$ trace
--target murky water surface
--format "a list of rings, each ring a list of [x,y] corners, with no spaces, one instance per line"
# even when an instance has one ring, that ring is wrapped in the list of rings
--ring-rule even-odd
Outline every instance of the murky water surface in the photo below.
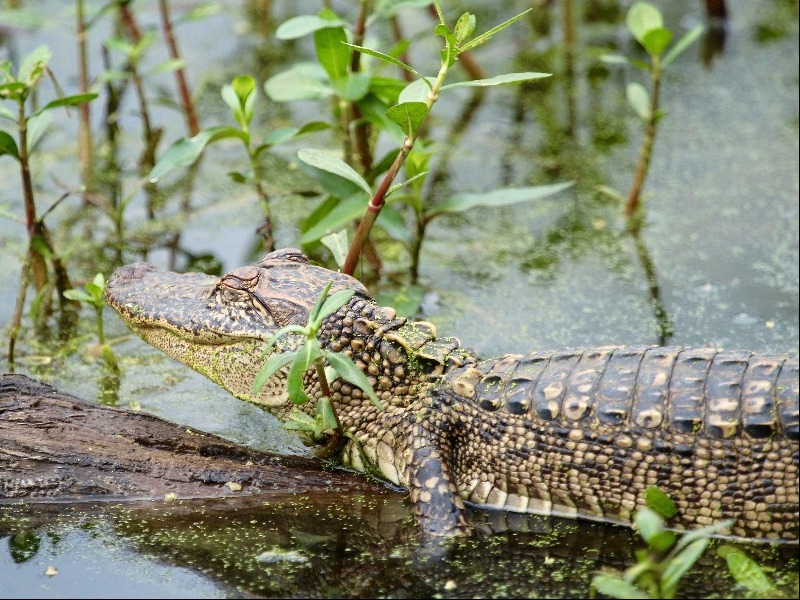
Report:
[[[728,1],[729,19],[724,31],[711,32],[676,62],[663,81],[663,118],[646,189],[646,221],[638,245],[625,231],[619,208],[593,191],[600,184],[628,191],[642,131],[625,100],[625,84],[642,74],[598,65],[591,48],[614,46],[633,53],[620,23],[580,21],[573,73],[567,76],[559,29],[532,39],[529,23],[523,23],[475,54],[491,74],[524,69],[553,72],[555,77],[529,88],[490,89],[479,102],[464,90],[445,96],[435,109],[431,133],[450,147],[433,167],[441,183],[430,192],[432,202],[457,192],[576,179],[572,192],[538,204],[475,211],[433,221],[421,256],[422,314],[445,334],[456,335],[483,355],[570,346],[659,343],[669,322],[669,344],[798,353],[798,43],[796,3]],[[237,505],[187,502],[155,509],[138,506],[0,506],[0,597],[50,597],[429,596],[583,597],[596,569],[629,565],[638,537],[626,528],[483,512],[473,516],[489,534],[445,547],[421,546],[409,526],[409,509],[402,493],[388,492],[371,497],[297,497]],[[265,450],[303,454],[309,451],[268,414],[242,402],[133,337],[109,310],[105,320],[123,371],[119,378],[107,375],[84,351],[93,332],[87,310],[84,337],[65,345],[23,333],[18,370],[85,398],[124,406],[133,403],[161,417]],[[218,97],[219,87],[237,73],[250,72],[262,81],[308,50],[307,43],[288,44],[259,36],[240,3],[228,3],[229,9],[177,31],[205,126],[228,121],[227,109]],[[260,211],[248,188],[227,182],[226,172],[244,168],[246,158],[238,146],[213,147],[194,183],[191,211],[185,216],[176,267],[183,268],[190,256],[213,254],[226,270],[256,259],[254,228]],[[68,91],[76,85],[72,18],[63,2],[46,2],[50,22],[37,30],[2,29],[0,56],[16,60],[43,42],[54,48],[53,70]],[[77,117],[58,114],[33,168],[41,210],[78,181],[74,142]],[[68,199],[52,213],[59,247],[74,253],[76,276],[89,277],[110,265],[109,254],[90,253],[73,238],[107,235],[111,222],[81,221],[79,199]],[[298,223],[315,201],[282,191],[281,184],[297,176],[290,165],[298,147],[331,143],[324,137],[277,150],[271,179],[279,247],[298,244]],[[25,238],[24,226],[0,218],[0,319],[4,340],[12,314]],[[721,560],[710,551],[682,594],[738,595]],[[127,95],[120,116],[124,168],[133,174],[141,141],[133,96]],[[291,109],[265,102],[262,95],[257,129],[320,117],[320,107],[309,103]],[[0,202],[5,212],[22,215],[16,162],[0,156]],[[705,20],[699,1],[662,3],[667,26],[680,33]],[[745,551],[789,574],[797,571],[797,548],[756,546]],[[153,116],[169,142],[184,134],[175,111],[154,103]],[[398,249],[387,251],[387,274],[378,291],[403,278],[408,258]],[[473,2],[483,27],[515,14],[512,2],[490,15],[491,2]],[[316,2],[275,2],[275,21],[318,8]],[[100,71],[100,44],[109,31],[100,26],[91,35],[92,70]],[[409,10],[402,22],[408,34],[430,28],[425,16]],[[422,70],[434,69],[425,41],[414,44],[411,57]],[[128,213],[131,231],[144,228],[143,200],[137,197]],[[155,3],[141,3],[142,24],[158,25]],[[163,75],[148,83],[154,96],[161,87],[171,94],[172,78]],[[147,258],[167,266],[168,252],[156,249]],[[781,588],[791,595],[797,580]]]

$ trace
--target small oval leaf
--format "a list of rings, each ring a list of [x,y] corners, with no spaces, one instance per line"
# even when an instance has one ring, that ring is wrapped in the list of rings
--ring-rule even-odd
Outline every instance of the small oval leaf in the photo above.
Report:
[[[328,152],[310,148],[300,150],[297,155],[299,160],[311,166],[330,173],[347,180],[355,184],[361,189],[371,196],[372,192],[368,183],[355,170],[342,160]]]

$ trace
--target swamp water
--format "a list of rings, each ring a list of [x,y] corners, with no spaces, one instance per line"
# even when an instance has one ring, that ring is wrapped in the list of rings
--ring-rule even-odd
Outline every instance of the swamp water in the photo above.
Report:
[[[622,24],[626,2],[613,22],[580,20],[573,66],[568,70],[555,9],[552,33],[534,38],[529,22],[513,27],[475,54],[489,74],[526,70],[552,72],[555,76],[531,86],[490,89],[479,100],[464,90],[444,97],[434,109],[431,135],[452,149],[433,165],[441,181],[431,193],[433,202],[456,192],[576,180],[574,190],[538,204],[477,210],[432,222],[423,250],[420,272],[423,317],[484,355],[540,349],[608,344],[673,344],[796,354],[798,347],[798,46],[796,3],[729,1],[726,30],[711,32],[677,61],[665,77],[661,102],[667,113],[661,123],[645,193],[647,218],[638,244],[625,231],[620,208],[593,192],[597,184],[629,189],[642,129],[625,100],[625,84],[644,75],[598,63],[590,48],[612,46],[628,54],[634,52]],[[585,597],[592,575],[600,568],[629,565],[640,538],[628,528],[499,513],[476,513],[472,518],[494,533],[441,548],[423,546],[414,538],[404,494],[387,490],[374,495],[277,498],[267,503],[180,502],[155,507],[132,504],[92,506],[0,505],[0,597],[22,597],[473,596]],[[110,375],[84,353],[92,334],[88,308],[79,338],[65,343],[24,332],[15,369],[87,399],[125,406],[133,403],[163,418],[264,450],[303,454],[309,451],[268,414],[242,402],[134,338],[109,310],[105,323],[120,362],[121,376]],[[238,73],[249,72],[261,82],[311,51],[306,43],[289,44],[258,34],[243,6],[230,2],[226,10],[176,32],[205,126],[231,122],[218,89]],[[239,146],[212,147],[193,184],[191,211],[179,212],[179,190],[164,210],[182,225],[176,268],[184,268],[192,257],[212,254],[227,270],[256,260],[258,207],[250,188],[227,183],[226,172],[244,168],[246,157]],[[36,29],[3,28],[0,56],[17,60],[44,42],[55,51],[51,67],[69,94],[75,91],[73,20],[66,3],[47,1],[48,22]],[[33,164],[40,213],[69,186],[78,185],[74,114],[57,114]],[[111,227],[97,211],[84,215],[78,198],[67,200],[51,214],[58,247],[72,250],[71,275],[77,280],[111,267],[111,252],[86,250],[75,237],[104,238]],[[333,143],[323,136],[276,150],[271,179],[278,247],[298,244],[298,224],[316,202],[281,189],[298,148]],[[0,218],[0,323],[6,340],[25,244],[24,226]],[[712,548],[681,589],[682,596],[741,594]],[[796,596],[797,547],[749,546],[744,550],[766,565],[778,566],[783,593]],[[318,118],[327,106],[307,103],[288,109],[260,96],[256,130]],[[123,167],[133,174],[141,143],[134,96],[128,92],[120,114]],[[700,1],[660,2],[668,26],[679,34],[706,19]],[[4,156],[0,160],[0,203],[6,212],[22,215],[16,162]],[[137,250],[160,236],[146,228],[142,198],[136,199],[126,215],[135,243],[124,255],[127,262],[140,259]],[[493,2],[473,2],[463,7],[478,13],[479,29],[501,21],[529,5],[518,1],[492,14]],[[165,129],[162,148],[184,134],[176,112],[155,103],[152,119]],[[274,21],[317,10],[318,2],[273,2]],[[424,37],[411,54],[416,65],[430,71],[435,48]],[[402,20],[407,36],[431,28],[423,13],[409,10]],[[99,45],[109,32],[100,25],[90,33],[93,70],[101,70]],[[386,272],[401,272],[408,265],[403,252],[389,245]],[[136,6],[143,25],[158,25],[155,2]],[[169,74],[147,82],[152,94],[173,90]],[[147,259],[164,267],[172,258],[165,249],[150,248]],[[577,2],[582,11],[616,2]],[[152,62],[165,59],[157,42]],[[1,355],[0,373],[12,370]]]

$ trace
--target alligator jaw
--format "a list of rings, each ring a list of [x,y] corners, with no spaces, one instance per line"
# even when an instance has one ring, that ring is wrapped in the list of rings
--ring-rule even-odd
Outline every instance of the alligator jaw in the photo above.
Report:
[[[278,328],[255,312],[232,309],[225,311],[213,300],[214,290],[220,279],[201,273],[182,274],[158,270],[148,263],[136,263],[119,268],[110,276],[103,296],[108,305],[118,312],[129,327],[146,342],[207,377],[239,398],[272,408],[280,406],[287,401],[280,381],[270,380],[258,395],[253,395],[251,389],[253,379],[261,365],[260,357],[266,343]]]

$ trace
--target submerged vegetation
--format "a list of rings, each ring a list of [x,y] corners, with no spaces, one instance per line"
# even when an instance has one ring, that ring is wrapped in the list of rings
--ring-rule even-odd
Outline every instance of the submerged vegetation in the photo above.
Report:
[[[659,261],[688,243],[663,223],[648,237],[648,204],[642,196],[658,197],[659,144],[671,127],[687,137],[685,152],[700,144],[680,117],[664,121],[681,102],[680,58],[697,44],[707,63],[723,51],[712,42],[725,28],[724,16],[679,18],[667,3],[562,0],[557,3],[449,3],[420,0],[393,0],[287,3],[243,0],[242,40],[220,40],[228,55],[211,65],[213,34],[198,39],[192,28],[231,9],[228,2],[147,3],[142,0],[77,1],[57,4],[74,18],[75,70],[65,67],[55,47],[39,46],[22,53],[11,42],[31,31],[60,28],[33,1],[0,1],[0,185],[1,249],[8,258],[0,284],[14,288],[11,317],[2,330],[8,370],[71,354],[100,358],[101,401],[115,403],[122,373],[134,360],[112,350],[103,321],[102,291],[106,275],[124,262],[153,259],[177,270],[219,271],[244,245],[252,255],[281,246],[301,246],[314,260],[366,280],[403,315],[436,309],[444,286],[430,273],[467,272],[479,291],[502,279],[500,271],[511,264],[527,295],[536,284],[541,300],[521,306],[547,323],[561,316],[552,306],[573,300],[557,276],[573,273],[579,258],[602,265],[633,291],[619,313],[634,313],[639,296],[650,321],[620,341],[667,343],[689,319],[713,320],[702,305],[689,315],[674,298],[682,294],[715,298],[724,293],[714,275],[697,270],[669,273],[666,300],[659,279]],[[307,402],[301,375],[314,367],[325,396],[314,417],[297,409],[291,421],[312,438],[332,437],[330,448],[339,446],[337,416],[325,384],[338,376],[360,387],[380,405],[360,371],[341,355],[321,350],[315,336],[322,319],[349,299],[325,290],[306,325],[280,332],[270,344],[299,340],[296,352],[271,355],[253,385],[255,394],[276,371],[288,367],[289,392],[298,405]],[[681,579],[708,547],[710,530],[677,536],[668,530],[668,514],[643,510],[635,520],[647,549],[636,553],[633,566],[595,576],[593,589],[610,597],[675,597]],[[772,595],[778,583],[739,547],[713,544],[715,565],[731,589]],[[761,261],[749,286],[796,297],[797,283],[790,264],[796,252],[783,236],[767,250],[778,262]],[[795,307],[785,301],[762,319],[725,298],[720,302],[739,324],[753,319],[780,342],[793,336]],[[452,310],[476,318],[482,336],[507,319],[514,334],[548,340],[536,321],[526,326],[516,314],[482,319],[487,310],[451,293]],[[760,16],[753,36],[767,44],[796,33],[785,14],[791,2],[774,1],[779,26]],[[285,536],[311,554],[331,541],[304,538],[302,530]],[[12,537],[11,551],[29,561],[30,535]],[[584,316],[601,314],[617,297],[602,303],[600,288],[596,306],[582,306]],[[493,239],[470,240],[469,230],[491,223]],[[715,252],[716,242],[697,244],[696,262]],[[721,340],[701,332],[695,341],[712,346]],[[201,236],[190,226],[196,218],[208,228]],[[82,306],[93,312],[89,319],[76,319]],[[222,240],[210,251],[204,244],[216,235]],[[684,167],[678,177],[702,179]],[[649,79],[649,88],[634,79],[641,72]],[[236,234],[228,234],[227,221],[237,222]],[[655,237],[672,242],[648,248]],[[582,342],[587,334],[578,328],[572,337]],[[560,559],[544,553],[537,564]],[[581,574],[585,590],[592,574]]]

